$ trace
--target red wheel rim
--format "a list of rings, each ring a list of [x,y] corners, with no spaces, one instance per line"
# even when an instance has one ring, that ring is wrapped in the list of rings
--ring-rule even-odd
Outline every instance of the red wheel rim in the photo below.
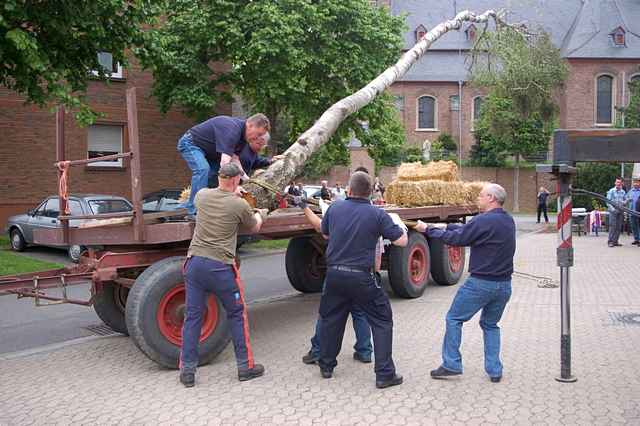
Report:
[[[185,289],[184,284],[178,284],[165,294],[161,300],[158,309],[156,317],[158,326],[161,333],[168,341],[178,346],[182,346],[182,327],[184,322],[185,306]],[[207,309],[204,314],[201,332],[200,341],[201,342],[208,338],[216,328],[218,317],[218,311],[216,301],[214,296],[210,296],[207,301]]]
[[[423,285],[428,272],[428,268],[426,250],[422,245],[415,245],[412,249],[409,255],[408,264],[410,280],[413,285],[419,287]]]
[[[463,252],[464,248],[457,246],[447,246],[450,270],[455,273],[460,271],[463,267]]]

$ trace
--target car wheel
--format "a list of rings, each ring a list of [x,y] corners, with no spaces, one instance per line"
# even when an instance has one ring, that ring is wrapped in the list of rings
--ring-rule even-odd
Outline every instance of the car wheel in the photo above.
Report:
[[[16,228],[15,228],[11,230],[10,235],[10,239],[11,247],[14,251],[18,251],[19,252],[24,250],[26,246],[26,242],[20,230]]]
[[[68,248],[68,255],[72,262],[77,263],[78,263],[80,258],[82,254],[87,249],[83,246],[77,245],[73,245]]]

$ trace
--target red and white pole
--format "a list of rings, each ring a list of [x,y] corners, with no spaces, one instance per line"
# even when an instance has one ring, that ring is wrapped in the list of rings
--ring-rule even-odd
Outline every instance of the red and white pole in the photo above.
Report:
[[[558,236],[557,259],[560,270],[561,316],[561,375],[555,379],[562,382],[574,382],[578,379],[571,374],[571,340],[570,317],[570,268],[573,264],[572,229],[572,208],[571,185],[571,173],[559,173],[558,178],[558,209],[557,224]]]

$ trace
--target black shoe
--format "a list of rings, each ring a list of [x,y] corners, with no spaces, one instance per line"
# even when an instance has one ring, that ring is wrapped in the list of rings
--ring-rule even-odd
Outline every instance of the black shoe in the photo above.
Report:
[[[196,216],[194,215],[186,215],[185,218],[186,221],[191,222],[195,222],[196,220]]]
[[[365,356],[355,352],[353,355],[353,359],[358,361],[362,363],[371,363],[372,361],[371,355]]]
[[[245,381],[253,379],[259,377],[263,375],[265,370],[264,366],[260,364],[255,364],[253,368],[238,371],[238,377],[239,381]]]
[[[192,372],[181,371],[180,374],[180,381],[186,388],[194,387],[195,383],[195,374],[196,373]]]
[[[395,374],[393,377],[387,380],[376,381],[376,388],[381,389],[393,386],[399,385],[403,383],[403,377],[400,375]]]
[[[332,377],[332,370],[326,370],[320,369],[322,378],[327,379],[333,378]]]
[[[430,374],[432,378],[437,379],[445,378],[451,376],[461,375],[463,373],[449,370],[441,366],[434,370],[431,370]]]
[[[620,243],[615,243],[615,246],[624,246]]]
[[[302,357],[302,362],[305,364],[309,365],[313,364],[317,364],[319,357],[315,355],[310,351],[307,354]]]
[[[634,240],[636,241],[634,241],[630,244],[635,245],[640,245],[640,241]]]
[[[501,380],[502,376],[497,376],[495,377],[490,377],[490,381],[493,383],[499,383]]]

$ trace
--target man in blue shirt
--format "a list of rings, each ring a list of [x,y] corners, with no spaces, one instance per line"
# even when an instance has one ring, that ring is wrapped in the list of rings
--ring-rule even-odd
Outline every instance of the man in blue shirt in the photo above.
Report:
[[[376,248],[380,235],[398,246],[407,246],[407,234],[400,226],[396,225],[388,214],[381,209],[371,205],[369,199],[372,189],[371,178],[365,172],[356,172],[350,177],[348,198],[334,202],[329,208],[321,220],[308,207],[301,205],[309,222],[329,241],[326,253],[327,272],[319,309],[320,321],[320,357],[318,361],[323,378],[331,378],[333,371],[337,364],[336,358],[340,350],[347,318],[354,305],[358,306],[365,314],[372,329],[375,359],[376,388],[384,388],[401,384],[403,380],[396,372],[392,357],[392,312],[387,294],[374,275]]]
[[[190,198],[184,206],[192,218],[196,211],[194,200],[199,190],[208,186],[214,188],[218,186],[218,171],[221,165],[233,162],[239,165],[242,170],[242,179],[246,180],[254,169],[266,167],[273,161],[257,154],[269,141],[270,122],[264,114],[256,114],[245,120],[227,116],[217,116],[193,127],[182,136],[177,147],[192,173]],[[280,158],[276,156],[273,160]]]
[[[482,213],[465,225],[451,224],[445,229],[430,227],[419,220],[415,229],[426,234],[427,238],[440,238],[447,244],[453,246],[471,246],[469,268],[470,276],[458,290],[446,317],[446,329],[442,352],[442,365],[430,373],[432,378],[439,379],[462,374],[462,361],[460,350],[463,323],[471,319],[481,309],[480,326],[483,330],[484,344],[485,370],[493,383],[501,380],[503,366],[499,356],[500,350],[500,330],[498,324],[511,294],[511,280],[516,243],[515,237],[516,231],[514,220],[503,208],[507,192],[498,184],[486,184],[479,195],[477,203]]]
[[[638,201],[640,198],[640,177],[633,178],[632,188],[627,194],[627,199],[629,203],[629,208],[636,211],[639,211]],[[634,238],[633,245],[640,245],[640,218],[634,216],[630,216],[630,220],[633,234]]]
[[[622,178],[616,178],[614,187],[607,192],[606,197],[609,200],[614,204],[607,203],[608,209],[609,224],[608,247],[622,246],[619,242],[619,238],[624,222],[624,216],[622,211],[616,209],[614,206],[624,206],[626,203],[626,193],[622,186]]]

